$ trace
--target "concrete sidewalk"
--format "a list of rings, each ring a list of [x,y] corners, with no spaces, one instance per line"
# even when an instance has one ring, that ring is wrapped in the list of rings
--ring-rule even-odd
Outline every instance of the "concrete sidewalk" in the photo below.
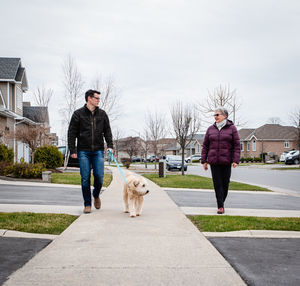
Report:
[[[93,210],[92,214],[81,215],[71,226],[31,260],[25,266],[14,273],[4,285],[116,285],[245,285],[242,279],[222,256],[185,216],[162,189],[150,182],[150,194],[145,197],[144,210],[140,217],[130,218],[128,214],[123,213],[122,192],[122,180],[116,168],[112,168],[114,179],[109,188],[102,194],[102,210]]]

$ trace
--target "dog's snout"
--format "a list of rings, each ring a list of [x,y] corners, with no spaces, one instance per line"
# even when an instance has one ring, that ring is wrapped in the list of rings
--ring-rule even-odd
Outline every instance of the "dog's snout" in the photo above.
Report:
[[[149,190],[147,190],[146,193],[147,195],[149,192]]]

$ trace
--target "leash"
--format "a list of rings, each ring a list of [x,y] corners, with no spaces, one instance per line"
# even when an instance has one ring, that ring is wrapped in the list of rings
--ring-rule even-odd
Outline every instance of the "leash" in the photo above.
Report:
[[[109,161],[113,161],[115,162],[120,173],[125,183],[127,183],[127,181],[124,174],[117,161],[111,150],[106,151],[108,152],[108,159]]]

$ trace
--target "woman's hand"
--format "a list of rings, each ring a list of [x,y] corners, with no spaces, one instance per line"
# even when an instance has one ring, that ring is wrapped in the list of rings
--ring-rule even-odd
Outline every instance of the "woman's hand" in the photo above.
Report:
[[[203,168],[206,172],[208,170],[208,166],[207,165],[209,164],[205,163],[203,164]]]
[[[234,162],[232,164],[233,169],[234,168],[236,168],[238,164]]]

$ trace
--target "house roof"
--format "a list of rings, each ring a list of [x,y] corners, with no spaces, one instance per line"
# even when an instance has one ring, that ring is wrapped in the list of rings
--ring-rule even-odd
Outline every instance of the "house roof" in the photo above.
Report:
[[[19,58],[12,58],[0,57],[0,81],[9,81],[18,82],[22,83],[22,87],[23,91],[24,91],[28,90],[28,86],[25,69],[21,64],[21,59]]]
[[[194,134],[193,137],[193,139],[199,141],[204,140],[205,134]],[[191,135],[187,136],[187,139],[190,139],[191,137]]]
[[[35,122],[38,123],[44,123],[49,124],[49,120],[48,107],[38,106],[23,106],[23,116],[30,119]]]
[[[246,138],[256,130],[252,128],[242,128],[244,129],[240,129],[238,132],[240,139],[241,140],[247,140]]]
[[[253,129],[253,131],[248,133],[248,136],[243,130],[242,135],[243,135],[243,131],[244,132],[246,136],[242,138],[241,133],[240,133],[243,129],[239,130],[240,139],[243,140],[250,140],[254,135],[257,140],[295,140],[297,136],[296,129],[295,127],[291,126],[284,126],[277,124],[266,124],[256,129]]]

